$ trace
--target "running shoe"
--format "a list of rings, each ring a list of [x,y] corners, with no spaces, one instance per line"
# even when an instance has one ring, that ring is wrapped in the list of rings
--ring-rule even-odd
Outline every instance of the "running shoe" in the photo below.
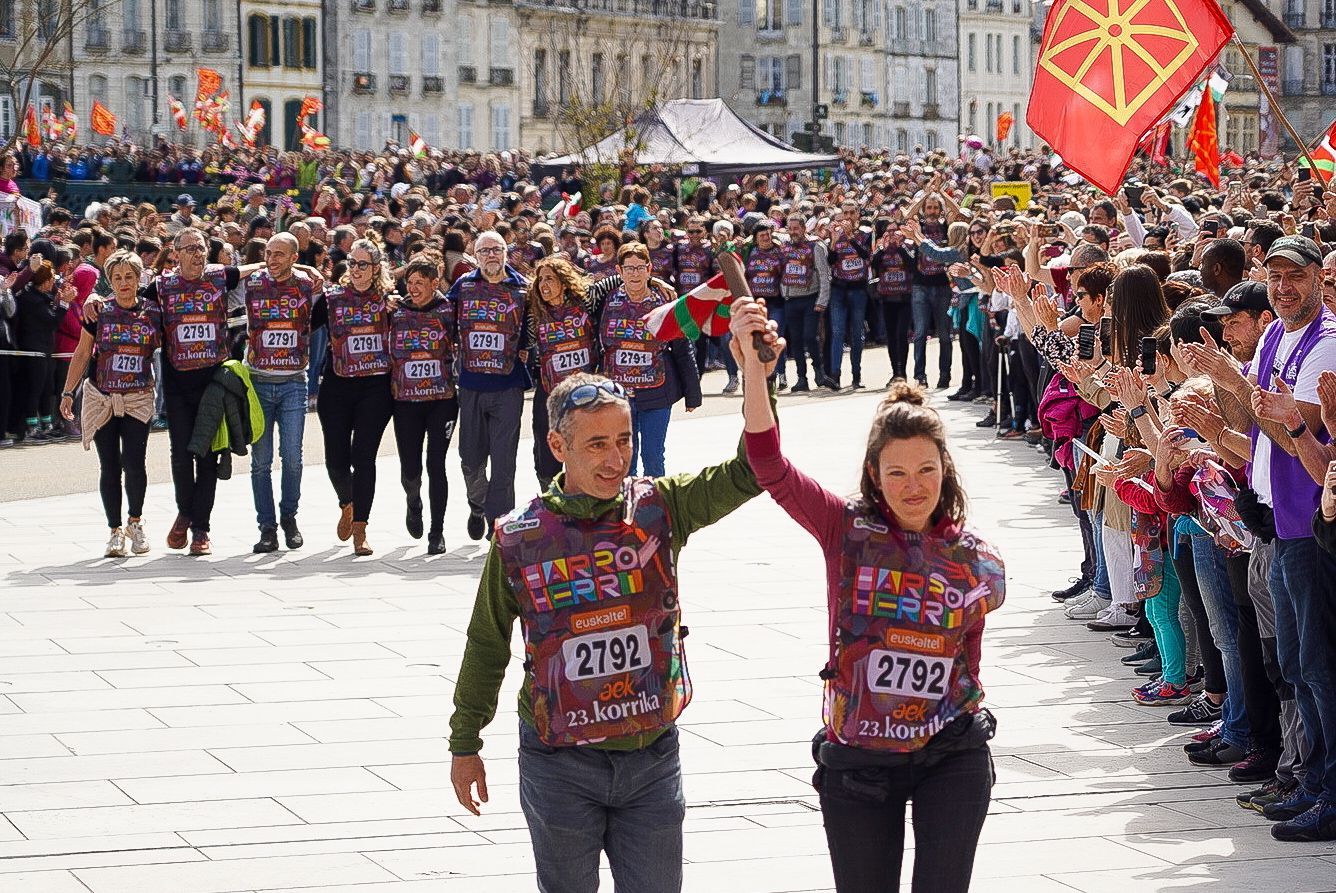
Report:
[[[1220,722],[1222,715],[1222,705],[1213,703],[1205,694],[1199,694],[1183,709],[1172,713],[1166,718],[1169,723],[1175,725],[1205,725]]]
[[[285,544],[289,550],[293,550],[301,548],[304,544],[304,539],[297,525],[295,516],[289,518],[281,519],[280,524],[285,536]]]
[[[130,541],[132,554],[141,555],[150,551],[151,547],[142,526],[142,520],[130,520],[126,528],[126,534]]]
[[[1134,652],[1121,658],[1120,662],[1124,665],[1131,666],[1139,665],[1159,656],[1158,648],[1153,641],[1144,643]]]
[[[1228,743],[1221,737],[1206,749],[1192,752],[1188,754],[1189,762],[1198,766],[1231,766],[1242,761],[1247,755],[1243,749]]]
[[[211,544],[209,536],[207,532],[193,530],[189,550],[189,555],[196,557],[211,555]]]
[[[1083,594],[1089,590],[1091,586],[1091,580],[1084,576],[1070,578],[1070,585],[1065,588],[1053,591],[1051,595],[1054,600],[1060,602],[1066,602],[1073,598]]]
[[[1260,748],[1249,751],[1243,760],[1233,766],[1229,771],[1230,781],[1237,783],[1259,783],[1274,777],[1280,754],[1277,750]]]
[[[1162,682],[1159,686],[1149,691],[1135,690],[1134,697],[1138,703],[1148,706],[1170,706],[1184,704],[1191,700],[1193,695],[1186,685],[1176,686],[1166,682]]]
[[[1075,605],[1069,605],[1064,613],[1067,618],[1073,620],[1092,620],[1109,607],[1111,601],[1093,594],[1088,601]]]
[[[1148,676],[1153,678],[1162,674],[1163,670],[1162,659],[1158,656],[1134,668],[1134,674]]]
[[[731,395],[737,393],[740,385],[737,376],[731,376],[722,390],[722,395]]]
[[[1134,698],[1138,699],[1143,695],[1156,690],[1164,684],[1163,679],[1158,677],[1146,682],[1132,690],[1132,694]]]
[[[1269,820],[1279,822],[1286,822],[1303,814],[1317,804],[1318,800],[1315,794],[1308,791],[1300,785],[1296,785],[1289,795],[1283,799],[1264,806],[1262,810],[1262,815]]]
[[[1087,628],[1093,631],[1106,632],[1132,628],[1137,624],[1139,618],[1131,613],[1124,604],[1112,604],[1087,623]]]
[[[1336,840],[1336,803],[1325,800],[1319,800],[1308,810],[1292,819],[1281,822],[1271,828],[1272,837],[1277,840],[1289,842],[1315,842]]]
[[[119,527],[111,530],[104,552],[104,557],[111,558],[122,558],[127,556],[124,531]]]
[[[179,512],[167,536],[166,543],[169,549],[180,549],[186,547],[190,523],[190,518]]]
[[[1139,625],[1126,630],[1119,631],[1110,636],[1111,642],[1118,647],[1138,647],[1145,643],[1154,641],[1153,631],[1146,629]]]
[[[471,540],[477,541],[482,539],[486,531],[487,526],[485,518],[482,514],[476,513],[471,513],[467,522],[467,533]]]
[[[1242,793],[1236,796],[1236,803],[1240,806],[1261,813],[1267,805],[1285,800],[1298,786],[1298,782],[1292,779],[1284,783],[1277,778],[1273,778],[1260,787],[1251,791]]]

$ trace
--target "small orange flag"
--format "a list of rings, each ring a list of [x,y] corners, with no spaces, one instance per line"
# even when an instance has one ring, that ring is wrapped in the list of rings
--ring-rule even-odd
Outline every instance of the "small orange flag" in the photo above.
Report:
[[[996,125],[996,142],[1001,143],[1005,141],[1011,130],[1014,124],[1015,119],[1013,114],[1009,112],[1004,112],[997,116]]]
[[[222,87],[222,76],[218,71],[208,68],[197,68],[198,85],[197,92],[197,101],[201,100],[215,94]]]
[[[41,135],[38,125],[38,121],[37,114],[33,106],[29,105],[25,114],[25,123],[24,121],[26,143],[35,148],[40,147],[42,142]]]
[[[1220,188],[1220,156],[1216,116],[1216,106],[1209,87],[1203,91],[1202,99],[1198,107],[1190,135],[1188,145],[1195,158],[1194,165],[1196,170],[1207,178],[1216,189]]]
[[[116,132],[117,120],[115,115],[104,105],[98,100],[94,100],[90,114],[90,120],[91,128],[95,133],[106,136],[114,136]]]

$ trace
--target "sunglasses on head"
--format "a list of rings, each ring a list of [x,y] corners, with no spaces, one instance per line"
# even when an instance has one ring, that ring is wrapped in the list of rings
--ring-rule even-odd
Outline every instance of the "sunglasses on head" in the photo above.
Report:
[[[592,404],[598,399],[601,392],[623,401],[628,399],[625,389],[618,383],[610,381],[605,381],[596,383],[581,385],[571,390],[563,403],[563,410],[583,408]]]

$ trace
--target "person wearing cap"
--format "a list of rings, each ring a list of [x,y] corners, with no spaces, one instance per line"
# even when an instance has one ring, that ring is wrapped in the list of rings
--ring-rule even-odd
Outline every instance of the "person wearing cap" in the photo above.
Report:
[[[196,206],[196,200],[189,193],[181,193],[176,199],[175,203],[177,210],[168,218],[167,225],[170,234],[175,235],[184,229],[197,227],[201,223],[201,219],[192,214]]]
[[[1277,655],[1284,680],[1294,688],[1297,707],[1309,748],[1293,789],[1263,807],[1262,815],[1278,823],[1271,829],[1275,839],[1291,841],[1336,840],[1336,557],[1319,547],[1312,528],[1331,454],[1316,438],[1325,434],[1317,382],[1322,371],[1336,370],[1336,318],[1322,305],[1319,284],[1323,255],[1314,241],[1298,235],[1275,240],[1265,259],[1269,300],[1277,319],[1262,333],[1255,361],[1240,373],[1215,345],[1188,345],[1184,352],[1195,367],[1211,376],[1231,427],[1249,431],[1252,443],[1249,483],[1261,502],[1272,505],[1276,538],[1269,578],[1276,613]]]
[[[266,199],[265,188],[263,184],[256,183],[251,185],[247,190],[246,197],[247,205],[241,212],[240,221],[243,225],[248,225],[258,217],[267,216],[268,212],[266,205]]]

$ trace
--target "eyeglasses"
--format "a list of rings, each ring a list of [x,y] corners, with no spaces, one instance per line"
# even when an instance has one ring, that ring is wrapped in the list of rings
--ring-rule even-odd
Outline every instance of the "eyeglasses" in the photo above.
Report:
[[[647,265],[641,264],[631,264],[629,265],[622,265],[620,270],[624,273],[638,274],[647,272],[651,268]]]
[[[983,235],[987,233],[987,229],[973,229],[969,231],[969,235]]]
[[[196,254],[206,252],[206,248],[201,245],[188,245],[177,248],[178,252]]]
[[[1090,298],[1091,296],[1089,292],[1083,289],[1079,289],[1074,292],[1075,297],[1080,298]]]
[[[610,381],[603,381],[591,384],[581,385],[573,389],[567,396],[562,406],[564,411],[586,407],[596,402],[601,392],[623,401],[628,399],[625,389],[618,383]]]
[[[486,247],[475,249],[475,254],[480,256],[495,255],[502,255],[505,253],[505,249],[500,247]]]
[[[351,269],[365,269],[373,267],[375,265],[373,261],[355,260],[348,260],[348,267]]]

